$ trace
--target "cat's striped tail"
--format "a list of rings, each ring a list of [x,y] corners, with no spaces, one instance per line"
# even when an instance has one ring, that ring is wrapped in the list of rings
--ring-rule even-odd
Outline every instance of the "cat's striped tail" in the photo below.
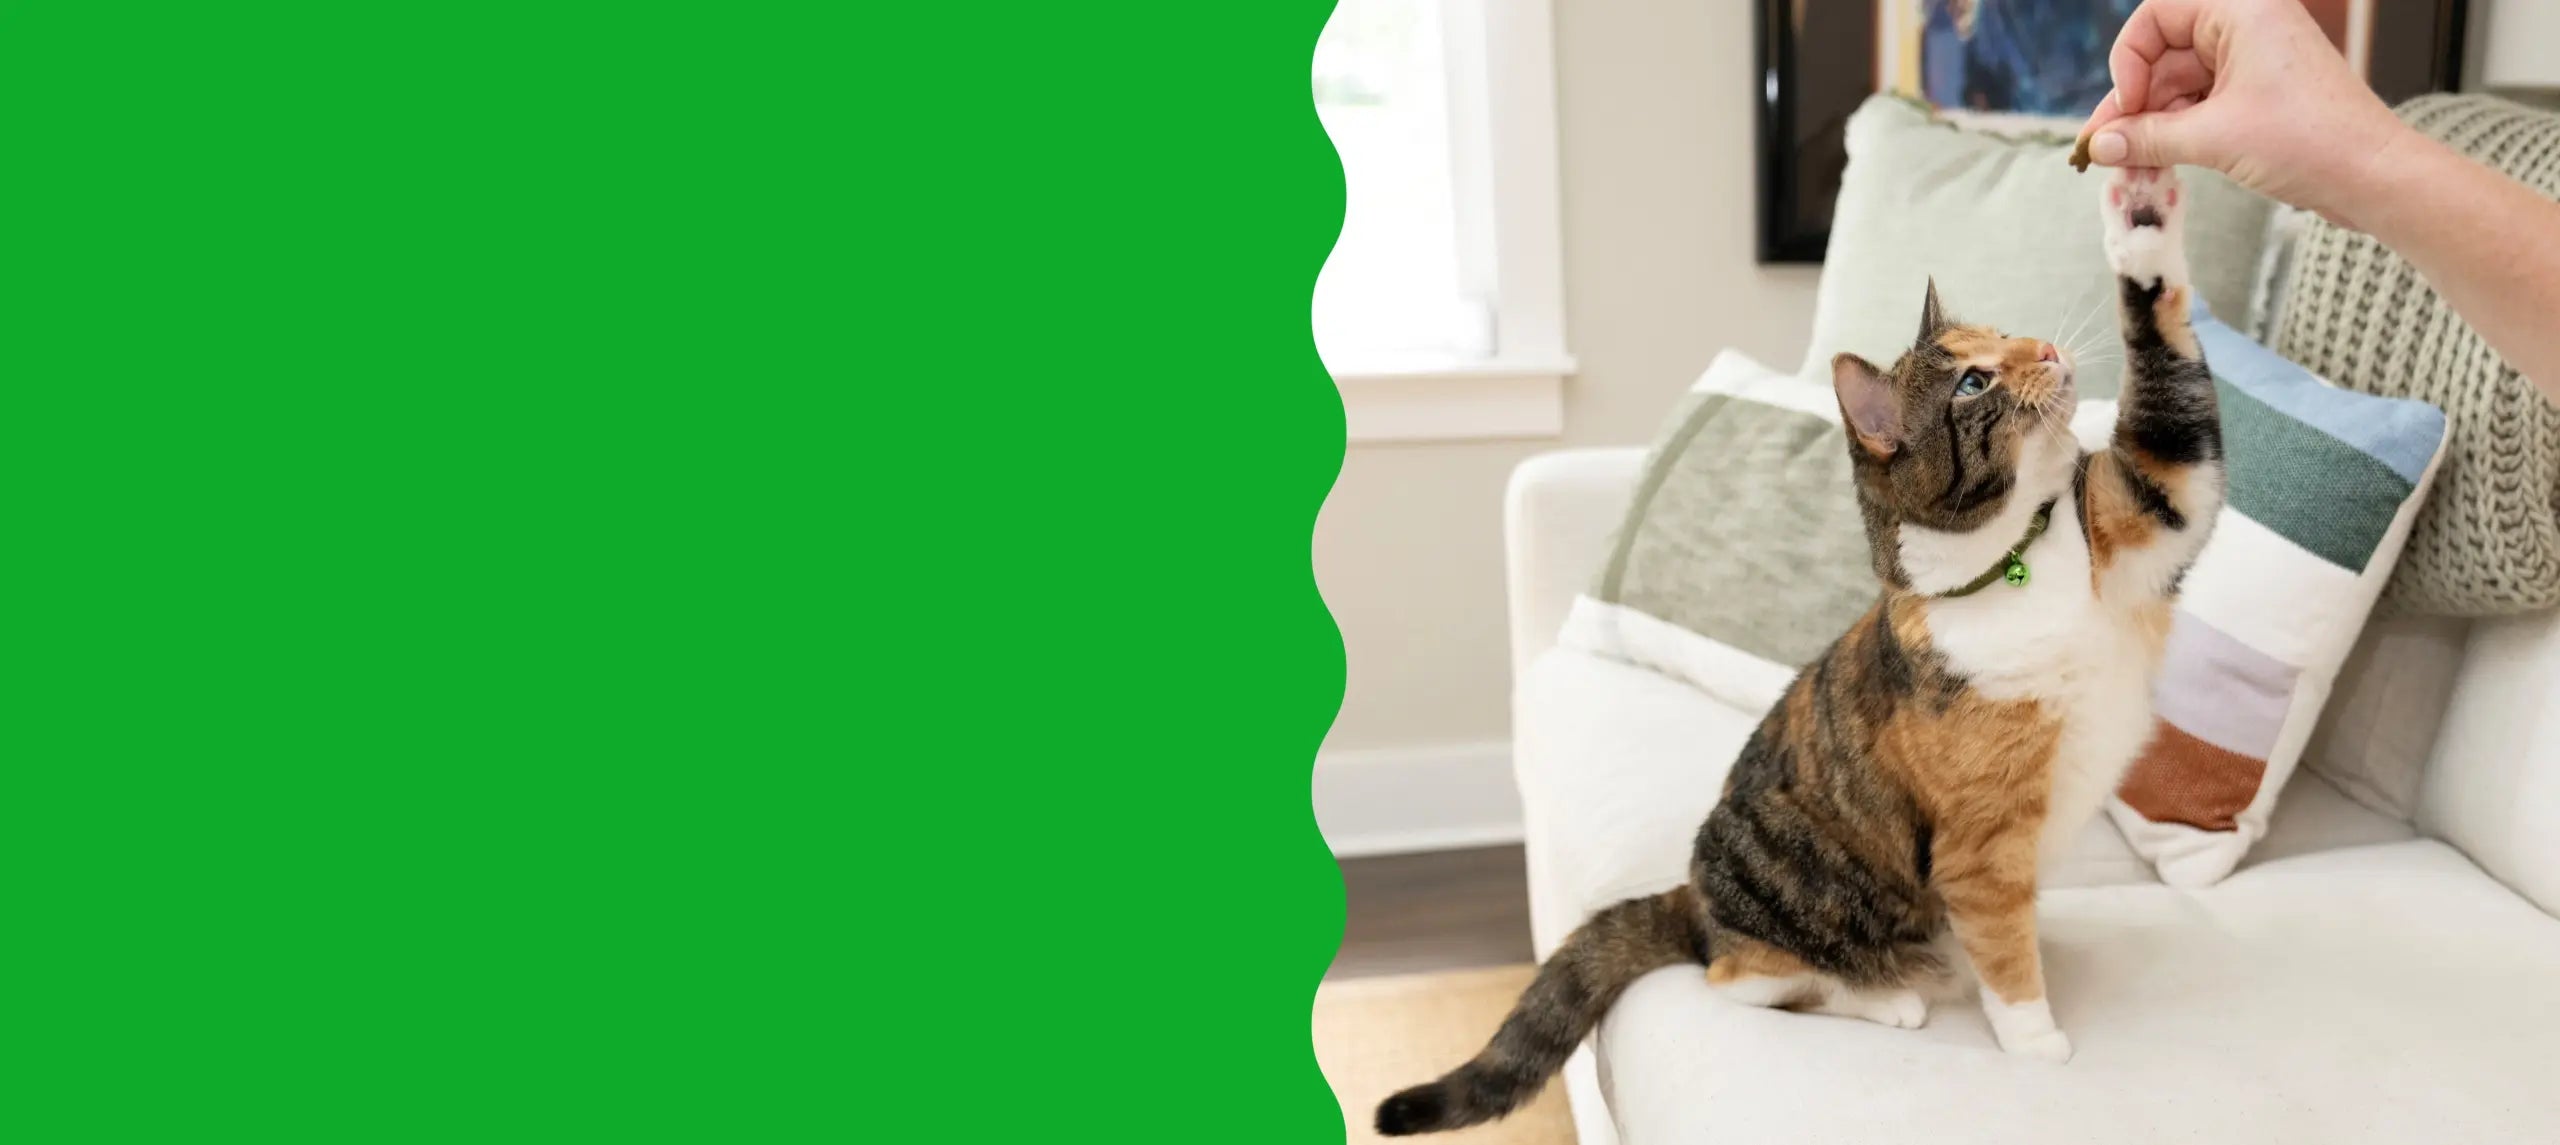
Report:
[[[1656,895],[1622,901],[1598,912],[1572,933],[1543,966],[1484,1050],[1469,1062],[1436,1081],[1408,1088],[1383,1101],[1376,1113],[1376,1128],[1382,1135],[1399,1136],[1461,1128],[1505,1116],[1533,1098],[1622,993],[1637,978],[1654,969],[1683,962],[1705,962],[1708,956],[1702,903],[1691,885]]]

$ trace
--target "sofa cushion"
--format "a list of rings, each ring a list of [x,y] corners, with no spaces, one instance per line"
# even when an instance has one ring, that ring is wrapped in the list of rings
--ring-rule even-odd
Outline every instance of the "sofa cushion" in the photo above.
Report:
[[[1622,898],[1675,886],[1684,878],[1693,834],[1717,796],[1732,759],[1757,720],[1657,673],[1570,649],[1551,649],[1522,671],[1515,697],[1515,755],[1526,814],[1533,936],[1542,959],[1592,910]],[[2251,863],[2333,847],[2407,838],[2409,825],[2359,806],[2308,773],[2297,773]],[[2103,816],[2088,823],[2075,849],[2043,873],[2048,888],[2150,883],[2151,871]],[[1565,1071],[1584,1145],[1609,1145],[1612,1139],[1593,1057],[1586,1046]]]
[[[1692,839],[1720,793],[1723,779],[1758,719],[1661,675],[1570,649],[1557,648],[1541,654],[1517,683],[1514,704],[1514,758],[1529,845],[1533,939],[1542,958],[1594,909],[1615,901],[1677,885],[1685,878]]]
[[[2256,865],[2205,891],[2151,885],[2050,891],[2038,904],[2054,1010],[2077,1050],[2065,1065],[2001,1054],[1973,1000],[1939,1004],[1922,1030],[1749,1008],[1714,996],[1695,967],[1658,970],[1625,993],[1596,1035],[1600,1083],[1624,1145],[1912,1142],[2016,1143],[2293,1142],[2548,1142],[2560,1120],[2560,1094],[2546,1066],[2560,1059],[2560,994],[2524,985],[2560,981],[2560,923],[2507,891],[2442,843],[2417,841],[2326,852]]]
[[[2321,721],[2305,751],[2301,766],[2324,776],[2355,801],[2404,821],[2415,820],[2422,775],[2439,733],[2471,623],[2463,618],[2403,614],[2374,616],[2339,672]]]
[[[1946,298],[1966,320],[2058,340],[2079,329],[2081,346],[2112,341],[2114,289],[2093,207],[2099,184],[2065,164],[2069,138],[2023,140],[1957,128],[1900,99],[1880,95],[1867,101],[1847,122],[1848,153],[1817,297],[1809,352],[1802,373],[1828,381],[1831,355],[1845,350],[1888,362],[1908,345],[1919,323],[1925,281],[1933,277]],[[2191,268],[2199,294],[2245,329],[2270,203],[2208,170],[2181,169],[2190,204],[2186,224]],[[2094,355],[2079,376],[2083,395],[2115,397],[2122,364]]]
[[[2239,869],[2243,870],[2297,856],[2332,850],[2409,840],[2419,836],[2409,820],[2381,813],[2353,799],[2323,777],[2308,770],[2297,770],[2288,782],[2265,835],[2252,847]]]
[[[2423,829],[2458,846],[2492,874],[2554,914],[2560,914],[2560,609],[2531,615],[2475,621],[2421,792],[2418,822]]]

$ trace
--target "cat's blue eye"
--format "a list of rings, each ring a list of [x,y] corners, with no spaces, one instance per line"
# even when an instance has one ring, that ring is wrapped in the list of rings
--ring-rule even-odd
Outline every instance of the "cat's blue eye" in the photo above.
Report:
[[[1957,396],[1966,397],[1978,395],[1989,387],[1989,376],[1979,369],[1968,369],[1960,379],[1955,391]]]

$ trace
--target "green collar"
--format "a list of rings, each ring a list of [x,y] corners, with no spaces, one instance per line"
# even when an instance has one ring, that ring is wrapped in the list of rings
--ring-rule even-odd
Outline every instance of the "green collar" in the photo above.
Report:
[[[1996,580],[2004,580],[2013,587],[2024,587],[2029,581],[2029,569],[2021,556],[2047,529],[2055,502],[2049,501],[2037,509],[2024,536],[1998,561],[1971,582],[1958,588],[1937,594],[1942,599],[1963,597],[1978,592]]]

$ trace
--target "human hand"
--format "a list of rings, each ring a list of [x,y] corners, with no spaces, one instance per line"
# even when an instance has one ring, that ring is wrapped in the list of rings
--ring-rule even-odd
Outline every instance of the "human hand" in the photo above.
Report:
[[[2148,167],[2187,164],[2217,169],[2260,193],[2318,212],[2351,226],[2358,191],[2397,144],[2411,133],[2348,66],[2298,0],[2147,0],[2124,24],[2109,58],[2114,90],[2084,127],[2091,158],[2102,165]]]

